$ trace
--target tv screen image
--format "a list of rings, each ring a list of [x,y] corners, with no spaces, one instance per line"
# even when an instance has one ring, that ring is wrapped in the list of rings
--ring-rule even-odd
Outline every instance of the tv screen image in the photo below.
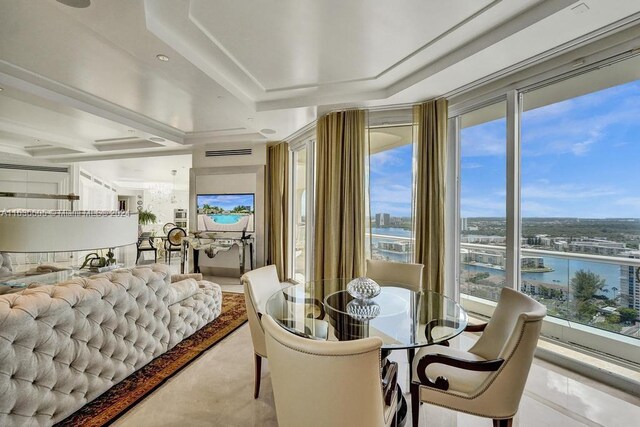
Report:
[[[198,231],[227,232],[254,232],[255,202],[255,194],[199,194],[196,199]]]

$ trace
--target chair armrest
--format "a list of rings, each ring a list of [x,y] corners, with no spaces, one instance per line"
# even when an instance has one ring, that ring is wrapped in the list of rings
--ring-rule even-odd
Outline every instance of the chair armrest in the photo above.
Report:
[[[317,319],[324,319],[325,315],[324,305],[318,299],[314,298],[298,298],[283,291],[284,296],[286,300],[294,303],[298,303],[311,304],[319,308],[320,312],[319,316],[312,318]]]
[[[426,369],[429,365],[438,363],[466,370],[487,372],[496,371],[503,365],[505,359],[498,359],[482,361],[474,361],[457,358],[441,354],[428,354],[420,359],[417,366],[417,373],[420,385],[436,388],[445,391],[449,389],[449,382],[447,378],[440,376],[433,382],[426,376]]]
[[[483,332],[485,329],[488,323],[484,323],[482,324],[478,324],[474,325],[468,324],[465,329],[464,331],[467,332]]]
[[[435,327],[442,326],[457,328],[460,323],[446,319],[435,319],[427,323],[425,329],[425,338],[431,343],[435,343],[432,336],[432,332]],[[448,346],[448,342],[447,344],[442,343],[440,344]]]
[[[392,402],[393,395],[397,385],[398,366],[397,362],[391,362],[386,364],[383,370],[382,389],[384,401],[386,406],[390,406]]]

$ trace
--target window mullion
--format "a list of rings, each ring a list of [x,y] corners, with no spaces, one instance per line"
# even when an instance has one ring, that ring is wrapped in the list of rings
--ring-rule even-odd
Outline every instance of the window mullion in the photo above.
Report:
[[[518,91],[512,90],[507,93],[507,156],[506,197],[506,231],[505,286],[519,290],[520,276],[520,238],[521,234],[520,195],[521,174],[520,169],[520,96]]]

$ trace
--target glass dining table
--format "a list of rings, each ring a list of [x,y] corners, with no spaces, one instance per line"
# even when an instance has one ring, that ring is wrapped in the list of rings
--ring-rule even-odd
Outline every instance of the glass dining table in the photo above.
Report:
[[[331,340],[350,340],[376,336],[383,340],[382,349],[387,350],[414,348],[441,343],[455,337],[463,331],[467,324],[467,315],[464,309],[452,299],[431,291],[416,292],[400,284],[380,281],[381,293],[369,301],[356,300],[346,290],[346,286],[350,279],[330,279],[285,287],[270,297],[266,305],[266,312],[284,328],[295,334],[312,339]],[[331,290],[322,302],[319,297],[326,288]],[[328,323],[315,325],[309,319],[322,320]]]
[[[310,339],[336,341],[352,340],[375,336],[382,339],[381,354],[383,361],[388,357],[391,351],[401,349],[414,349],[425,346],[444,343],[461,333],[467,325],[467,315],[464,309],[453,300],[441,294],[429,291],[417,292],[402,284],[390,282],[379,282],[382,291],[371,300],[359,300],[354,298],[346,291],[347,285],[351,279],[329,279],[284,287],[269,298],[265,306],[266,312],[285,329],[294,334]],[[406,404],[399,392],[398,419],[401,425],[406,413]]]

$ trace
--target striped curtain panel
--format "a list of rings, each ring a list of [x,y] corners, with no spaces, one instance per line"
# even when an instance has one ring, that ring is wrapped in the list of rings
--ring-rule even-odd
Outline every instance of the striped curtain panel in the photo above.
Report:
[[[287,143],[282,142],[267,147],[267,161],[265,183],[265,213],[267,229],[267,264],[276,266],[279,278],[282,282],[288,279],[288,263],[289,259],[288,248],[288,208],[289,186],[289,151]]]
[[[415,236],[415,245],[414,254],[416,263],[420,263],[425,266],[423,274],[423,288],[440,293],[444,293],[444,246],[445,242],[444,225],[445,179],[445,160],[447,137],[448,103],[446,99],[438,99],[414,106],[414,139],[417,151],[416,155],[417,167],[416,171],[415,220],[414,230]]]

